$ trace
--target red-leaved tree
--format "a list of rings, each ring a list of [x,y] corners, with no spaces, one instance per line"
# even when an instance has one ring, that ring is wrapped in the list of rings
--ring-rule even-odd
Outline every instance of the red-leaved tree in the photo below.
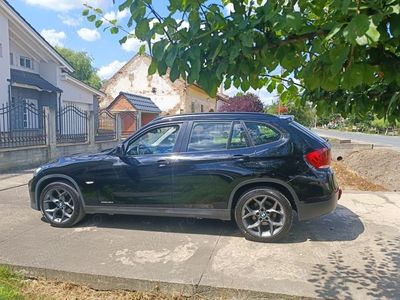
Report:
[[[263,104],[258,96],[251,93],[250,93],[239,96],[237,96],[229,98],[227,102],[222,105],[218,110],[220,112],[263,112]]]

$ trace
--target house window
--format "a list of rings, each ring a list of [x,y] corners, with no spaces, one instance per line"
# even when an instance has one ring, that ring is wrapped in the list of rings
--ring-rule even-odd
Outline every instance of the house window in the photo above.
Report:
[[[191,104],[191,113],[194,113],[195,111],[195,104],[193,101]]]
[[[14,65],[13,53],[10,53],[10,65]]]
[[[28,58],[22,57],[20,57],[20,66],[23,67],[30,69],[34,69],[33,60]]]

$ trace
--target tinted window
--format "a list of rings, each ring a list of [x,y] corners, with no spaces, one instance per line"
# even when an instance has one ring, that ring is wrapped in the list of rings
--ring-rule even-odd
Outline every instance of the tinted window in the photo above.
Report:
[[[245,148],[250,146],[250,144],[247,135],[245,134],[244,125],[240,122],[235,122],[233,128],[233,130],[229,148],[234,149]]]
[[[171,152],[175,144],[179,129],[179,125],[173,125],[171,126],[167,126],[155,128],[145,133],[139,137],[130,142],[127,149],[127,155],[147,155],[152,154],[167,153]]]
[[[190,136],[188,148],[187,152],[196,151],[202,151],[219,150],[226,149],[228,144],[228,139],[231,127],[231,122],[217,122],[197,122],[193,123],[193,125]]]
[[[263,123],[249,122],[245,122],[248,131],[251,139],[254,145],[260,145],[275,141],[279,139],[280,137],[280,133],[274,129]]]

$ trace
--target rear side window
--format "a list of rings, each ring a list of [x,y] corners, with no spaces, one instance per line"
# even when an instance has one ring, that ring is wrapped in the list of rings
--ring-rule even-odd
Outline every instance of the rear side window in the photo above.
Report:
[[[232,122],[197,122],[193,123],[193,125],[190,136],[188,148],[187,152],[198,151],[210,151],[227,149],[229,135],[231,130]]]
[[[281,135],[277,130],[271,127],[264,123],[250,122],[245,122],[250,138],[255,146],[266,144],[275,141],[279,140]]]

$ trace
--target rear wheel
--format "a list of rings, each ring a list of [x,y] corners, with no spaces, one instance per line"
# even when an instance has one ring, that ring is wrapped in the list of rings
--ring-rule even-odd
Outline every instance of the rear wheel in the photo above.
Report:
[[[247,239],[259,242],[274,242],[280,239],[286,235],[290,229],[293,221],[293,211],[289,201],[282,193],[274,189],[266,187],[261,187],[250,190],[242,195],[235,208],[235,219],[238,226]]]
[[[41,211],[44,216],[53,226],[62,227],[69,227],[80,221],[85,215],[80,197],[76,189],[66,182],[54,182],[47,185],[43,190],[40,196],[40,203]]]

